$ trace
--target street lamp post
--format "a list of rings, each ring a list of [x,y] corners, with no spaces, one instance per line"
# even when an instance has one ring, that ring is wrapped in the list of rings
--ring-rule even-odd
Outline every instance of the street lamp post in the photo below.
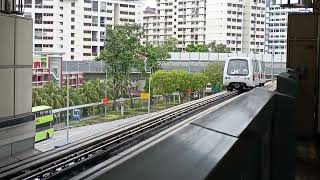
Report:
[[[150,67],[150,72],[149,81],[148,86],[149,84],[148,89],[149,93],[148,104],[148,114],[150,114],[151,102],[151,80],[152,70]]]
[[[274,82],[274,62],[275,50],[273,49],[272,59],[271,70],[271,74],[272,82]]]
[[[107,76],[108,78],[107,73],[107,65],[105,65],[105,99],[107,96],[107,79],[108,81]],[[105,104],[104,108],[105,114],[105,119],[107,116],[107,107]]]
[[[69,144],[69,72],[67,66],[68,63],[66,61],[66,72],[67,72],[66,76],[66,80],[67,82],[66,81],[67,91],[67,144]]]
[[[69,77],[68,64],[66,60],[66,79],[67,83],[66,81],[67,93],[67,144],[69,144],[69,128],[70,130],[69,125],[69,109],[70,111],[69,107],[70,108],[69,104],[70,100],[69,91]],[[71,69],[77,65],[78,67],[78,73],[80,69],[79,65],[80,63],[79,61],[77,64],[71,67]],[[84,63],[87,64],[88,64],[88,62]]]
[[[148,114],[150,114],[151,104],[151,79],[152,71],[152,67],[151,65],[149,72],[150,76],[149,74],[148,85],[148,90],[149,94],[148,103]],[[147,73],[147,59],[146,57],[144,63],[145,61],[145,70]]]

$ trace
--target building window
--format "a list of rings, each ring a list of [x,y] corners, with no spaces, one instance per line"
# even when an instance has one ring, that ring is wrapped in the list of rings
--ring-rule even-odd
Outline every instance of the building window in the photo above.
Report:
[[[98,1],[93,1],[92,4],[92,11],[98,12]]]
[[[72,54],[70,57],[71,60],[74,60],[74,56]]]
[[[71,7],[75,7],[75,2],[71,2]]]
[[[75,10],[71,10],[71,14],[75,14]]]
[[[75,22],[75,18],[71,18],[71,22]]]
[[[98,26],[98,16],[92,16],[92,26]]]
[[[74,40],[71,40],[71,44],[74,45],[75,41],[74,43]]]
[[[42,24],[42,13],[35,13],[35,24]]]
[[[100,12],[106,12],[106,2],[100,2]]]
[[[71,25],[71,29],[74,30],[75,28],[75,26],[73,25]]]
[[[74,52],[74,48],[71,48],[71,52]]]
[[[75,37],[75,34],[73,33],[71,33],[71,37]]]
[[[43,44],[43,48],[44,47],[52,48],[53,46],[53,44]]]
[[[37,51],[42,51],[42,44],[35,44],[35,46],[34,50]]]

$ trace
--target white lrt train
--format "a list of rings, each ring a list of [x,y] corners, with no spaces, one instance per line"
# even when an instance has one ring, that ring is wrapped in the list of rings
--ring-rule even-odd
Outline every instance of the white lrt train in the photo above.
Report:
[[[258,60],[250,57],[229,57],[225,62],[223,80],[223,84],[229,92],[230,91],[234,89],[241,90],[249,89],[253,88],[257,86],[262,86],[265,84],[266,80],[265,69],[264,62]]]

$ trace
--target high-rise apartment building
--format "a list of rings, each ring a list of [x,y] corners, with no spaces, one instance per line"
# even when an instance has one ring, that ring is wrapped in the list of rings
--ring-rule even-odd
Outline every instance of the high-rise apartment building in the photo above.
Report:
[[[307,12],[311,11],[310,9],[300,8],[295,8],[281,7],[278,5],[271,5],[273,6],[268,6],[266,16],[266,33],[265,52],[271,54],[286,54],[287,46],[287,29],[288,13],[293,12]]]
[[[162,42],[166,39],[170,37],[177,39],[180,47],[184,47],[190,43],[205,43],[207,44],[214,41],[224,44],[233,52],[243,52],[245,53],[252,52],[260,53],[264,51],[265,27],[265,22],[266,0],[191,0],[157,0],[157,7],[154,13],[144,13],[144,27],[146,31],[146,41],[157,44]]]
[[[92,60],[98,55],[103,48],[105,32],[105,26],[111,26],[116,24],[135,23],[142,23],[143,0],[85,0],[81,1],[69,0],[25,0],[24,5],[25,16],[32,16],[34,20],[34,43],[34,52],[41,53],[39,52],[50,54],[50,53],[61,54],[64,60]]]
[[[213,1],[207,1],[206,37],[206,43],[214,42],[225,44],[233,52],[240,52],[247,53],[251,52],[260,53],[264,51],[265,21],[265,16],[266,4],[265,0],[215,0]]]
[[[186,0],[156,0],[157,5],[154,12],[146,11],[143,18],[143,24],[145,31],[145,41],[155,44],[161,43],[170,38],[176,38],[178,44],[181,48],[190,43],[200,44],[205,43],[205,34],[206,8],[206,4],[207,0],[192,0],[194,1]]]

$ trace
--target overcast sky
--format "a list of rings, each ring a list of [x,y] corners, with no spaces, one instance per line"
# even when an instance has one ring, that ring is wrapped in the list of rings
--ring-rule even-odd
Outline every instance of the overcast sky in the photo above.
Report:
[[[156,5],[156,0],[146,0],[145,3],[145,7],[149,7],[147,6],[151,7],[155,7]]]

